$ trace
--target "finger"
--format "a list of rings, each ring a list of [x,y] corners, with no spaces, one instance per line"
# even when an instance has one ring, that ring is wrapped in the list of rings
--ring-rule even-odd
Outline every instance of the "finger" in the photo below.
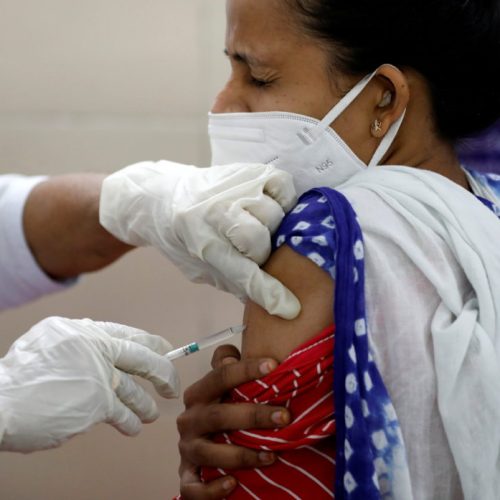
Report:
[[[285,212],[285,213],[291,210],[295,205],[297,201],[297,196],[293,181],[293,177],[288,173],[282,170],[276,169],[271,175],[270,179],[265,183],[264,192],[276,200],[281,206]]]
[[[279,281],[259,268],[254,267],[252,270],[247,264],[247,281],[245,290],[248,298],[265,309],[269,314],[278,316],[284,319],[289,320],[295,319],[300,313],[301,309],[301,304],[295,295]]]
[[[283,427],[290,422],[290,415],[287,409],[279,407],[248,403],[228,404],[221,403],[197,408],[191,412],[188,410],[180,414],[177,419],[177,425],[180,436],[186,436],[193,435],[200,436],[218,432],[222,430],[271,429]]]
[[[167,340],[160,336],[150,334],[143,330],[116,323],[106,322],[96,322],[97,325],[112,337],[114,338],[132,341],[144,346],[162,356],[174,348]]]
[[[268,228],[246,210],[237,204],[234,204],[220,214],[217,221],[217,228],[218,232],[226,237],[240,254],[255,262],[260,265],[266,262],[271,252],[271,236]],[[219,243],[219,251],[224,251],[225,241]],[[226,252],[232,248],[227,246]]]
[[[182,500],[217,500],[226,498],[237,485],[237,483],[235,479],[229,476],[225,476],[209,483],[193,482],[189,482],[181,481],[181,486],[180,491]]]
[[[148,348],[134,342],[126,340],[122,340],[114,338],[113,341],[116,353],[115,366],[123,371],[131,374],[140,376],[152,382],[156,390],[162,397],[169,398],[178,397],[180,385],[178,373],[172,363],[164,356],[159,355]]]
[[[216,498],[214,499],[224,498],[236,487],[237,483],[233,477],[229,476],[225,476],[209,483],[203,484],[200,479],[197,467],[191,464],[187,465],[185,460],[182,460],[179,471],[181,483],[180,492],[183,500],[209,499]]]
[[[254,217],[264,226],[268,228],[271,234],[273,234],[279,226],[285,214],[280,204],[271,197],[266,195],[255,198],[243,198],[237,202],[241,207],[247,211]]]
[[[245,291],[245,295],[265,309],[271,314],[279,316],[285,319],[294,319],[300,312],[301,308],[300,303],[293,293],[277,280],[261,270],[257,264],[239,254],[236,250],[226,245],[221,241],[216,241],[205,249],[204,258],[209,264],[220,271],[227,281],[232,282],[235,288]]]
[[[228,444],[217,444],[205,439],[195,439],[197,440],[183,441],[179,442],[179,448],[182,458],[192,463],[201,466],[229,469],[236,469],[260,467],[272,464],[276,459],[275,453],[267,451],[259,451]]]
[[[142,426],[141,422],[137,415],[133,412],[118,399],[118,397],[114,397],[110,414],[106,422],[110,424],[123,434],[129,436],[135,436],[140,433]]]
[[[231,364],[226,364],[210,372],[201,379],[185,390],[184,397],[184,402],[187,408],[196,403],[208,403],[212,401],[220,399],[227,391],[244,383],[261,377],[269,373],[276,368],[277,362],[271,359],[257,359],[253,358]]]
[[[116,370],[113,379],[115,388],[114,389],[117,396],[120,400],[138,416],[143,423],[149,423],[154,421],[160,416],[159,411],[156,403],[152,397],[129,375],[119,370]]]
[[[240,360],[241,356],[239,350],[234,346],[229,344],[220,346],[214,351],[211,363],[212,368],[217,368],[222,365],[237,362]]]

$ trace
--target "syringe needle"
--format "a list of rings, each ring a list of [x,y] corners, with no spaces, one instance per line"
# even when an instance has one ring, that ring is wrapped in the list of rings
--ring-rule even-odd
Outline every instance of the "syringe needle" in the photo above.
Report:
[[[230,338],[235,335],[243,332],[245,329],[245,325],[240,325],[231,327],[203,338],[196,342],[193,342],[177,349],[175,349],[167,353],[166,356],[168,359],[172,360],[189,355],[212,346]]]

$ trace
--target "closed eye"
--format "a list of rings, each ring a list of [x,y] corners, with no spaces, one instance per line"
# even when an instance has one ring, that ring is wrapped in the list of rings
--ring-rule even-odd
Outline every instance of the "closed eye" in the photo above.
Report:
[[[272,81],[268,81],[260,79],[253,77],[251,77],[251,82],[255,87],[262,88],[266,87],[272,84]]]

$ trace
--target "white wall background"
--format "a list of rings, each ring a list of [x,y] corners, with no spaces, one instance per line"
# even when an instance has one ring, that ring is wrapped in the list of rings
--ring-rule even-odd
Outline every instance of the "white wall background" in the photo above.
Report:
[[[210,160],[206,131],[206,113],[228,70],[222,54],[224,33],[224,0],[0,0],[0,173],[53,174],[83,171],[109,172],[136,161],[163,158],[204,165]],[[178,492],[175,416],[182,410],[181,402],[159,401],[162,417],[135,439],[122,437],[113,429],[103,425],[56,450],[29,455],[0,454],[0,496],[3,500],[166,499]],[[138,250],[100,274],[84,277],[79,285],[65,294],[50,297],[0,316],[0,356],[15,338],[44,316],[88,317],[131,324],[162,335],[177,346],[240,320],[241,306],[235,299],[205,287],[189,284],[176,269],[152,250]],[[177,362],[185,387],[207,371],[211,353],[204,353]]]

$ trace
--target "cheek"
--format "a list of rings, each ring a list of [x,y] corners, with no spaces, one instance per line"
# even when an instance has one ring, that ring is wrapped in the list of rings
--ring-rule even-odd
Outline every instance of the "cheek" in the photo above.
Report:
[[[291,112],[307,116],[321,120],[333,107],[339,101],[339,97],[332,90],[331,82],[323,76],[310,71],[298,76],[295,73],[283,78],[276,82],[275,87],[271,87],[263,92],[262,100],[268,91],[269,93],[265,99],[266,105],[270,101],[275,108],[274,110]]]
[[[369,162],[378,144],[377,140],[372,136],[370,127],[371,127],[370,117],[360,109],[359,111],[355,105],[346,109],[342,115],[334,122],[333,127],[354,153],[365,163]]]
[[[300,114],[321,120],[327,114],[338,100],[332,96],[322,97],[326,94],[313,89],[315,88],[302,84],[292,84],[286,85],[277,83],[274,87],[259,89],[255,92],[250,91],[248,94],[249,100],[249,106],[254,112],[275,111],[280,111]]]
[[[269,89],[265,90],[259,90],[256,92],[249,92],[248,96],[249,96],[250,107],[253,112],[267,112],[278,111],[295,113],[299,113],[300,106],[297,99],[289,93],[285,92],[273,91]]]

